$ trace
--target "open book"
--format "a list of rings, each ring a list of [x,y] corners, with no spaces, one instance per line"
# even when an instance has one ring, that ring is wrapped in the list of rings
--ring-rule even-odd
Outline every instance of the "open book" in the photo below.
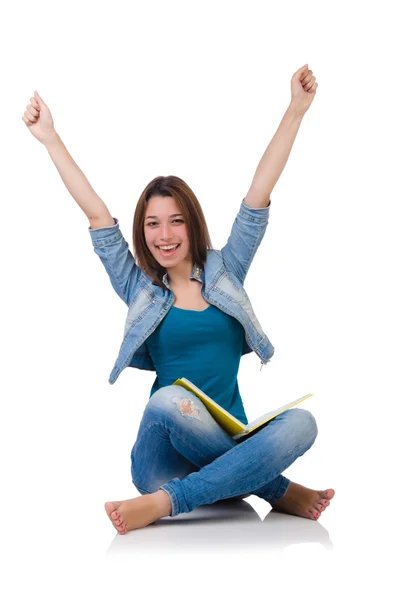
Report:
[[[255,433],[261,429],[273,419],[280,414],[312,396],[314,394],[308,394],[301,398],[269,412],[265,414],[246,425],[237,419],[208,396],[205,393],[186,378],[180,378],[175,381],[173,385],[179,385],[192,392],[201,400],[211,415],[224,430],[235,440],[245,438],[251,434]]]

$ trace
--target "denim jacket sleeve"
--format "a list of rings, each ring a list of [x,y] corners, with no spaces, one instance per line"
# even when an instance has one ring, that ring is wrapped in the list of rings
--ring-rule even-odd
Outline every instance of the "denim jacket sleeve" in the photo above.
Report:
[[[239,210],[232,227],[230,235],[226,244],[221,250],[223,262],[227,271],[232,272],[238,279],[243,284],[249,268],[252,262],[254,256],[264,236],[268,223],[271,200],[266,208],[255,209],[250,207],[244,203],[245,196]]]
[[[130,304],[132,293],[142,271],[136,264],[128,245],[120,230],[118,218],[114,218],[115,225],[111,226],[93,229],[89,226],[89,231],[92,241],[95,253],[98,255],[108,274],[112,285],[119,297],[128,305]]]

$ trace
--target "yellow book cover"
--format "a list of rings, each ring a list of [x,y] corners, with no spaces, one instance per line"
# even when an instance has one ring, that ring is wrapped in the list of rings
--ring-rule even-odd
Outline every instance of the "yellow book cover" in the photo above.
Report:
[[[226,432],[235,440],[245,437],[260,429],[275,417],[312,396],[313,394],[308,394],[298,399],[265,414],[246,425],[237,419],[203,392],[201,389],[196,386],[186,378],[178,378],[173,385],[179,385],[195,394],[203,403],[211,415]]]

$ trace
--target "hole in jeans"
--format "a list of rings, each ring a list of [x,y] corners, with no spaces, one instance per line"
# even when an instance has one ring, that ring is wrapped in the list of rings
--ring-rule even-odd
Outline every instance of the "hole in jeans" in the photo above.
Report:
[[[172,397],[172,402],[177,405],[180,412],[183,416],[199,419],[200,420],[198,407],[196,405],[192,400],[186,398]]]

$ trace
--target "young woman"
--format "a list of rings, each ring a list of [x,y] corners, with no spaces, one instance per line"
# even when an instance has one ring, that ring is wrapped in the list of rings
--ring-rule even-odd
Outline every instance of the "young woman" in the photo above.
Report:
[[[264,365],[274,353],[273,346],[261,328],[243,286],[248,269],[267,228],[270,206],[270,195],[285,165],[303,117],[315,97],[317,82],[306,64],[293,75],[291,83],[292,99],[280,125],[259,164],[248,192],[241,204],[226,245],[220,250],[213,250],[201,207],[194,193],[184,181],[175,176],[157,177],[146,186],[137,204],[133,226],[134,260],[117,222],[73,160],[56,132],[50,110],[36,91],[22,118],[32,134],[44,144],[69,191],[89,219],[92,243],[108,274],[113,288],[128,307],[123,342],[108,382],[113,384],[126,366],[156,371],[156,376],[131,454],[132,479],[141,497],[105,503],[105,510],[116,530],[122,533],[145,526],[163,517],[191,511],[198,506],[229,498],[242,498],[254,494],[268,501],[276,510],[316,520],[335,494],[334,489],[314,490],[288,480],[281,473],[311,447],[317,435],[316,422],[310,412],[301,408],[291,409],[275,418],[264,428],[248,439],[236,442],[219,426],[196,396],[172,382],[185,376],[244,423],[248,423],[238,388],[237,373],[241,356],[254,351]]]

